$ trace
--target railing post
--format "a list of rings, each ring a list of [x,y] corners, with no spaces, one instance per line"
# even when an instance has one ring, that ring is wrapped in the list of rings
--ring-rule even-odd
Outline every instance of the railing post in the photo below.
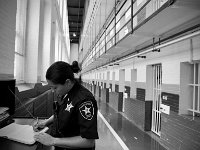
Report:
[[[115,43],[114,43],[116,47],[116,14],[117,16],[116,11],[116,0],[115,1],[115,26],[114,24],[115,32],[114,36],[115,40]]]
[[[133,0],[131,0],[131,34],[133,34]]]
[[[106,45],[106,33],[107,27],[105,27],[105,54],[106,52],[106,48],[107,50]]]

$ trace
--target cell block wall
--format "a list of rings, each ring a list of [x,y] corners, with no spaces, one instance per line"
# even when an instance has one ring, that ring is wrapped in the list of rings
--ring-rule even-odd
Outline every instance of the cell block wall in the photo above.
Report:
[[[169,115],[162,113],[161,122],[161,141],[164,145],[170,149],[177,150],[199,150],[200,148],[200,118],[193,118],[190,116],[178,115],[176,112],[170,111],[170,115]]]

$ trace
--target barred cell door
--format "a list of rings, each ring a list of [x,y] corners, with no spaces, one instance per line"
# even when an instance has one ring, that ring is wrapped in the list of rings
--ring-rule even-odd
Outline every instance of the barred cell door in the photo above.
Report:
[[[161,112],[160,108],[161,102],[161,95],[162,79],[162,68],[161,64],[155,64],[157,65],[153,65],[153,96],[152,113],[152,128],[151,130],[156,134],[160,136],[161,124]]]
[[[193,117],[197,115],[199,116],[200,114],[200,63],[198,62],[194,62],[196,63],[192,64],[193,70],[192,68],[193,72],[193,79],[192,83],[189,84],[190,87],[192,91],[192,101],[189,109],[188,110],[192,112]]]

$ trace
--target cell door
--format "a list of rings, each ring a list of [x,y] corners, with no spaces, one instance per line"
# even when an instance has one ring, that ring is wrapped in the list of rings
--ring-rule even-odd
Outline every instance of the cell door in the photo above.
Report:
[[[160,136],[161,124],[161,111],[160,107],[161,103],[161,95],[162,79],[162,68],[161,64],[156,64],[158,65],[153,65],[153,96],[152,113],[152,128],[151,130],[156,134]]]
[[[189,84],[190,87],[193,93],[192,94],[192,99],[190,107],[188,110],[192,112],[193,117],[197,115],[199,116],[200,112],[200,64],[199,62],[195,62],[195,63],[191,65],[193,67],[192,71],[193,69],[193,80],[191,84]]]

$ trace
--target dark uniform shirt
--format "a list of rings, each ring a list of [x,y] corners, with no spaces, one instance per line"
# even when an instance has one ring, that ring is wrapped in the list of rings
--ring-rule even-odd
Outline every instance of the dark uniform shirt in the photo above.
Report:
[[[65,98],[59,102],[58,112],[54,115],[54,120],[51,132],[51,135],[55,137],[66,137],[81,136],[82,138],[91,139],[98,139],[97,124],[97,104],[95,99],[91,92],[77,82],[76,82],[73,87]],[[92,147],[94,148],[80,148],[77,150],[93,150],[96,148]],[[62,148],[56,147],[56,150],[59,149],[64,149]],[[67,149],[66,147],[66,150],[70,150],[69,148]]]

